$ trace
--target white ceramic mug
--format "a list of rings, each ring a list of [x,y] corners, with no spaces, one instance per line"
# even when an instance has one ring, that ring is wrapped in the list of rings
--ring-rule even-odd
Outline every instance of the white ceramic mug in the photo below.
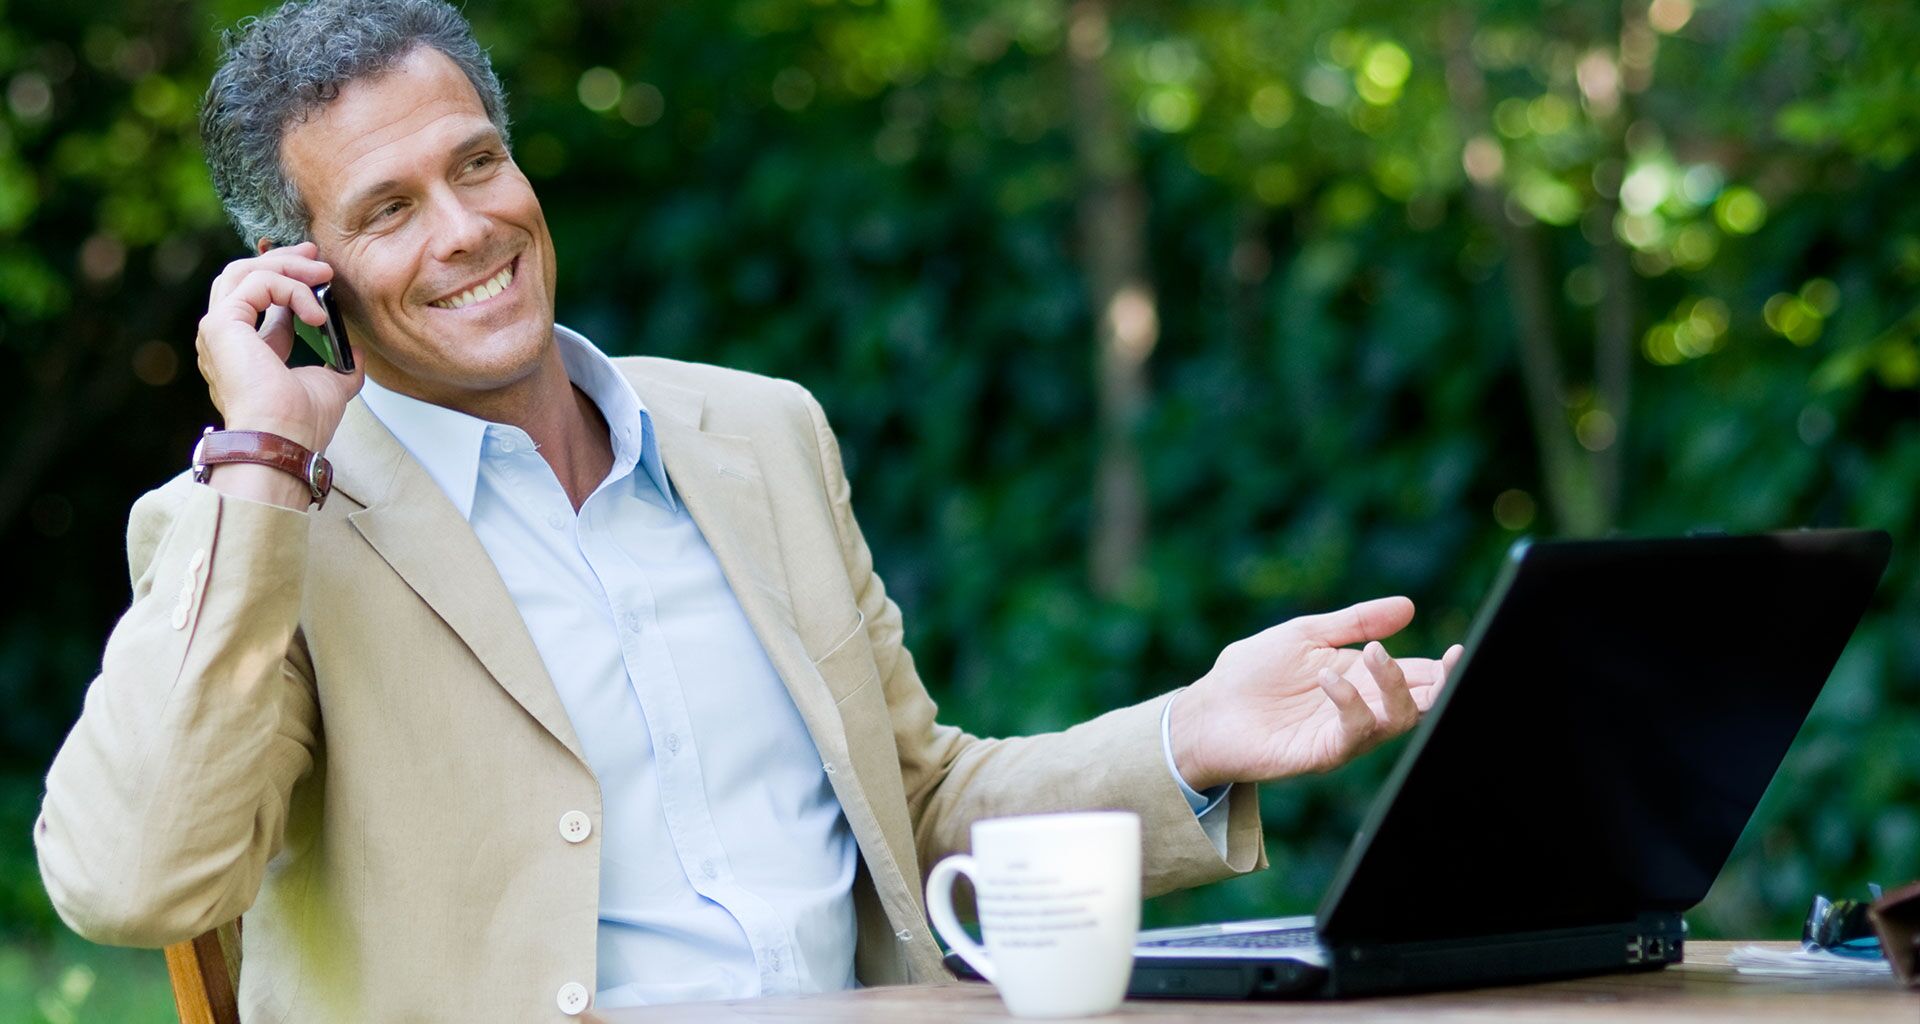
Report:
[[[1139,817],[1132,812],[1090,812],[1040,815],[983,820],[971,826],[972,854],[951,856],[937,864],[927,879],[930,919],[943,939],[976,971],[996,986],[1011,1014],[1022,1017],[1068,1017],[1111,1013],[1125,997],[1140,920],[1142,844]],[[973,882],[985,948],[964,931],[952,907],[952,884],[963,873]]]

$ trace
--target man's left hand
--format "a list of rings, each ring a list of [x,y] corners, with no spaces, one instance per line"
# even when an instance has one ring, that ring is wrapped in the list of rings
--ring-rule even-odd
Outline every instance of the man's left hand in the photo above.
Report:
[[[1225,647],[1211,671],[1175,699],[1169,725],[1176,768],[1196,791],[1235,781],[1261,781],[1330,770],[1413,726],[1435,698],[1463,650],[1456,644],[1439,659],[1390,658],[1379,641],[1398,633],[1413,619],[1414,604],[1402,596],[1363,602],[1340,611],[1290,620]]]

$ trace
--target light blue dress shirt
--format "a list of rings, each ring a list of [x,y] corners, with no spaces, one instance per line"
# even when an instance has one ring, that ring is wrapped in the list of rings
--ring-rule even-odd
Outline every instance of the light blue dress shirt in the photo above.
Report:
[[[615,365],[582,336],[558,324],[554,332],[569,376],[608,421],[614,464],[577,512],[526,432],[403,396],[367,379],[361,397],[467,519],[498,570],[544,662],[600,786],[602,798],[600,893],[596,1007],[836,990],[854,986],[855,917],[851,892],[858,850],[813,742],[697,526],[672,493],[648,411]],[[1226,815],[1220,793],[1197,794],[1180,779],[1167,747],[1168,767],[1216,845],[1224,851]]]

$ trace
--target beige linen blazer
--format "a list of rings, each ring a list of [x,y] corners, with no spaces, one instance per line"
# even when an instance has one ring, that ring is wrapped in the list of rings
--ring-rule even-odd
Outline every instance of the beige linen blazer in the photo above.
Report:
[[[562,836],[558,821],[571,810],[600,822],[600,791],[529,634],[477,537],[432,480],[357,399],[330,446],[337,482],[324,509],[303,513],[225,496],[182,475],[138,500],[127,540],[134,602],[113,631],[81,716],[52,765],[35,839],[51,901],[74,930],[95,941],[155,947],[188,938],[245,913],[242,1012],[247,1021],[561,1021],[557,993],[571,982],[595,989],[599,830],[579,843]],[[1203,883],[1264,864],[1254,787],[1234,787],[1224,860],[1206,836],[1166,770],[1158,731],[1164,696],[1052,735],[986,740],[938,723],[853,514],[837,445],[815,400],[795,383],[697,364],[642,357],[617,361],[653,415],[667,468],[813,737],[862,853],[855,884],[858,978],[870,985],[946,978],[922,905],[922,871],[968,844],[968,825],[978,817],[1080,808],[1132,808],[1144,818],[1148,893]]]

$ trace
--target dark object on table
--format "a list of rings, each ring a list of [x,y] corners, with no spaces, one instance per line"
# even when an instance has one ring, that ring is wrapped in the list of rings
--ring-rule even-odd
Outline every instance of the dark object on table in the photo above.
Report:
[[[1871,902],[1849,899],[1831,900],[1823,895],[1815,895],[1803,931],[1802,942],[1804,948],[1864,959],[1882,959],[1882,946],[1868,917]],[[1875,901],[1883,895],[1878,885],[1870,885],[1872,897]]]
[[[1879,936],[1883,950],[1898,980],[1907,987],[1920,989],[1920,881],[1893,890],[1871,906],[1869,916]]]

